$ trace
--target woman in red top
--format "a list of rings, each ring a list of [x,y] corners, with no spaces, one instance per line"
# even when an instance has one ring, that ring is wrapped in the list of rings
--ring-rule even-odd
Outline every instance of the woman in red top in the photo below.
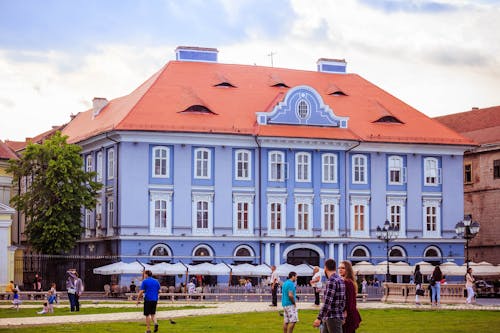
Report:
[[[354,275],[353,269],[351,263],[348,261],[342,261],[338,268],[339,268],[339,274],[343,279],[345,284],[346,290],[346,303],[344,313],[346,319],[343,325],[343,333],[354,333],[357,328],[358,328],[361,321],[361,317],[358,311],[356,306],[357,284]]]

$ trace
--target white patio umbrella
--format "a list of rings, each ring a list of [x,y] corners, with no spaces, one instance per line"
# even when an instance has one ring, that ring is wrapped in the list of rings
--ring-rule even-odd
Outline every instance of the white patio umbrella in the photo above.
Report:
[[[188,265],[189,269],[189,274],[196,275],[215,275],[213,276],[222,275],[229,275],[230,271],[229,267],[222,263],[218,264],[204,263],[200,263],[202,264],[192,265]]]
[[[422,275],[428,275],[433,273],[434,267],[431,263],[423,261],[420,261],[413,267],[413,273],[415,268],[415,267],[417,264],[420,265],[420,271]]]
[[[94,267],[93,273],[96,274],[107,275],[122,274],[124,269],[128,264],[121,261],[107,265],[95,268]]]
[[[246,263],[242,264],[236,265],[231,265],[232,271],[232,275],[237,276],[267,276],[271,274],[271,270],[268,266],[263,264],[261,265],[253,265]]]
[[[413,273],[413,267],[408,264],[408,263],[400,261],[400,262],[390,264],[390,273],[393,275],[412,275]]]
[[[313,267],[309,265],[305,264],[295,265],[295,270],[294,270],[297,274],[299,276],[312,276],[313,274]]]
[[[141,273],[145,270],[152,270],[152,265],[142,263],[142,264],[136,261],[135,262],[129,263],[125,266],[122,272],[122,274],[137,274]]]
[[[377,274],[376,267],[376,266],[369,262],[365,261],[361,261],[352,266],[355,273],[355,274],[362,275],[370,275]]]
[[[465,266],[463,267],[457,265],[456,263],[452,262],[446,262],[439,265],[441,270],[442,274],[446,276],[465,276]]]
[[[187,269],[182,263],[174,263],[174,264],[163,262],[161,263],[155,264],[152,268],[152,270],[153,274],[158,275],[176,275],[185,274]]]

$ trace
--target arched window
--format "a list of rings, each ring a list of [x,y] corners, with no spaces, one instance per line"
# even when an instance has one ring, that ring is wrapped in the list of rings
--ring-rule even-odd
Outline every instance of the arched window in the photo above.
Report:
[[[172,253],[170,249],[167,245],[163,244],[156,244],[151,248],[150,253],[151,256],[160,257],[166,257],[164,258],[158,258],[155,260],[150,261],[154,264],[154,263],[165,262],[169,262],[171,261],[170,257],[172,257]]]
[[[437,265],[441,263],[442,255],[440,249],[434,246],[428,246],[424,251],[424,260],[434,265]]]
[[[405,260],[406,258],[406,254],[405,249],[399,246],[394,246],[390,249],[389,256],[389,261],[395,262]]]
[[[208,245],[202,244],[194,248],[193,253],[193,263],[211,262],[213,258],[214,254],[212,250]]]
[[[369,251],[364,247],[360,246],[353,248],[352,255],[350,256],[355,257],[369,257]]]
[[[240,258],[235,258],[234,261],[235,264],[240,264],[247,263],[251,264],[253,261],[252,257],[254,256],[254,252],[252,248],[250,246],[244,245],[240,245],[235,249],[234,253],[234,257],[242,257]]]

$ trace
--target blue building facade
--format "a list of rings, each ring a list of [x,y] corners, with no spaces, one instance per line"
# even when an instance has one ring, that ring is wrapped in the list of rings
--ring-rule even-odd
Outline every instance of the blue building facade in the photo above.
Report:
[[[411,264],[421,261],[463,263],[463,240],[455,238],[454,226],[463,216],[462,167],[464,144],[418,143],[346,138],[330,139],[316,134],[319,130],[348,131],[353,120],[349,115],[340,116],[316,88],[304,83],[283,91],[283,97],[267,111],[255,110],[253,117],[256,126],[293,126],[309,130],[310,136],[251,134],[185,131],[113,130],[97,134],[78,141],[82,148],[86,170],[97,172],[97,180],[104,184],[96,209],[82,211],[85,233],[76,250],[81,255],[118,255],[125,261],[139,260],[146,262],[161,261],[191,263],[204,262],[247,263],[277,265],[285,263],[320,265],[326,259],[379,262],[386,260],[388,253],[391,261],[405,261]],[[387,220],[400,228],[398,237],[388,245],[377,238],[374,231]],[[201,60],[198,52],[195,61]]]

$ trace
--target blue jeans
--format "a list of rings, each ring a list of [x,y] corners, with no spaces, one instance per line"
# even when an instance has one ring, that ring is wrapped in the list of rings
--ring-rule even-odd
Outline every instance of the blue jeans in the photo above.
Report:
[[[70,311],[73,312],[76,310],[77,306],[77,298],[76,294],[72,293],[68,293],[68,297],[70,305]]]
[[[325,320],[323,320],[323,332],[326,333],[342,333],[342,320],[340,319],[333,318],[329,318]]]
[[[440,282],[436,282],[434,286],[431,286],[432,292],[432,302],[436,302],[438,305],[440,302]]]

